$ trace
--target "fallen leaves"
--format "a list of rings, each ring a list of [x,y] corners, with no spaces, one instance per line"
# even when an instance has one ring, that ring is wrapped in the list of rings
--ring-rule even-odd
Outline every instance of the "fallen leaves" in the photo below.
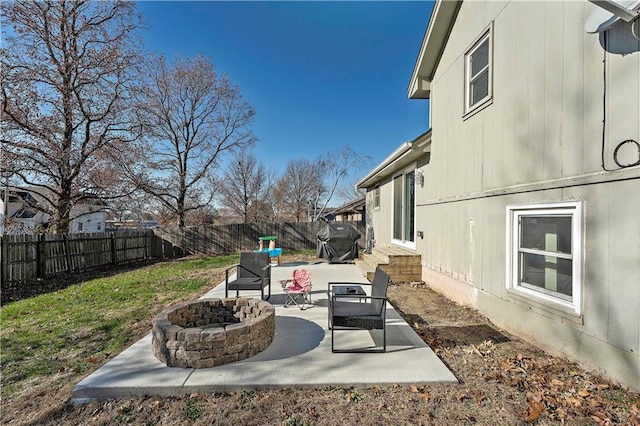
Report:
[[[554,357],[543,356],[537,357],[520,353],[514,356],[503,358],[497,365],[491,366],[484,373],[484,380],[489,381],[494,381],[526,393],[528,405],[523,415],[525,422],[531,423],[545,417],[549,419],[564,422],[579,418],[590,418],[599,425],[615,424],[618,420],[616,414],[609,411],[610,401],[603,393],[611,390],[611,385],[604,383],[595,383],[586,378],[585,373],[576,368],[576,365],[569,361]]]
[[[371,391],[374,397],[379,397],[381,394],[381,387],[376,385],[371,388]]]
[[[308,407],[306,411],[307,411],[307,416],[314,418],[316,418],[319,416],[317,411],[315,407]]]
[[[581,389],[576,393],[580,396],[584,398],[591,396],[590,392],[585,389]]]
[[[526,411],[525,417],[525,421],[528,423],[538,420],[542,414],[545,410],[545,406],[542,402],[534,401],[530,401],[530,404]]]
[[[386,410],[388,408],[386,403],[382,402],[379,402],[376,407],[376,410],[379,411]]]
[[[427,390],[427,386],[426,385],[419,389],[416,385],[412,385],[410,389],[411,389],[411,392],[416,393],[417,393],[420,399],[424,402],[428,402],[430,398],[430,394]]]
[[[486,399],[484,392],[480,390],[474,390],[473,393],[477,406],[481,406],[482,404]]]
[[[427,284],[423,281],[412,281],[411,283],[410,281],[410,286],[414,288],[426,288],[427,286]]]
[[[467,353],[474,353],[483,357],[490,355],[495,346],[494,342],[487,340],[482,343],[478,345],[469,344],[464,350]]]
[[[631,408],[630,413],[628,420],[630,425],[633,426],[640,426],[640,411],[637,406],[636,404],[633,404]]]
[[[353,403],[357,403],[361,401],[362,397],[360,393],[359,393],[357,389],[353,389],[345,392],[345,397],[349,402]]]

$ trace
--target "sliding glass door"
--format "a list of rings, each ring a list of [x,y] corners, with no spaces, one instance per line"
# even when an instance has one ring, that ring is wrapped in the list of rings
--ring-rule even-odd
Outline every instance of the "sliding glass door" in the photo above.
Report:
[[[415,179],[414,170],[412,169],[394,177],[393,182],[393,243],[404,246],[410,248],[415,248]]]

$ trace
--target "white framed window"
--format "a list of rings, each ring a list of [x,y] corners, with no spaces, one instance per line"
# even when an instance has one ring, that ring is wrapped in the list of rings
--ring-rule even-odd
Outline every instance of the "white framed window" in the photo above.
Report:
[[[583,229],[582,202],[568,202],[530,205],[507,205],[507,289],[516,294],[569,313],[581,315],[582,267],[583,250],[582,241]]]
[[[373,205],[374,209],[379,209],[380,207],[380,186],[378,185],[374,188],[373,199]]]
[[[492,95],[492,55],[491,28],[481,36],[465,54],[465,114],[472,111],[491,99]]]

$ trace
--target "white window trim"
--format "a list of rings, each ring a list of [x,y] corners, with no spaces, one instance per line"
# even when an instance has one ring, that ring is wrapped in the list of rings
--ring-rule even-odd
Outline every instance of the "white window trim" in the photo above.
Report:
[[[378,184],[374,187],[373,194],[373,206],[374,210],[380,210],[380,201],[381,191],[380,184]]]
[[[393,229],[394,223],[394,218],[393,203],[395,199],[395,188],[393,182],[395,178],[399,176],[408,174],[413,173],[415,179],[415,172],[417,168],[416,162],[406,167],[393,175],[391,181],[391,188],[392,192],[391,199],[391,240],[392,244],[408,249],[415,250],[416,248],[417,230],[415,213],[417,205],[417,199],[415,196],[415,186],[414,189],[414,218],[413,216],[414,226],[413,241],[405,241],[394,238],[394,233]]]
[[[521,205],[507,205],[506,210],[506,283],[507,291],[511,293],[560,311],[578,316],[582,315],[582,274],[584,250],[583,245],[583,216],[582,201],[556,203]],[[558,297],[518,285],[519,270],[518,266],[519,230],[519,216],[542,215],[549,216],[560,215],[572,217],[572,228],[571,232],[572,246],[572,301],[564,300]]]
[[[492,100],[493,94],[493,55],[492,24],[473,44],[467,51],[464,56],[465,70],[464,85],[465,83],[464,96],[464,111],[465,115],[474,112],[482,107]],[[486,96],[471,106],[471,82],[472,84],[470,59],[473,54],[488,38],[488,62],[486,67],[475,76],[480,75],[486,69],[488,69],[488,92]]]

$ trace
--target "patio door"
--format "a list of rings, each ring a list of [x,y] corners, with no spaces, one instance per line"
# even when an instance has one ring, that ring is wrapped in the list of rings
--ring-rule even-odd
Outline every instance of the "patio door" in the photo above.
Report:
[[[393,236],[393,243],[399,245],[409,248],[415,249],[415,177],[414,170],[413,168],[406,170],[393,178]]]

